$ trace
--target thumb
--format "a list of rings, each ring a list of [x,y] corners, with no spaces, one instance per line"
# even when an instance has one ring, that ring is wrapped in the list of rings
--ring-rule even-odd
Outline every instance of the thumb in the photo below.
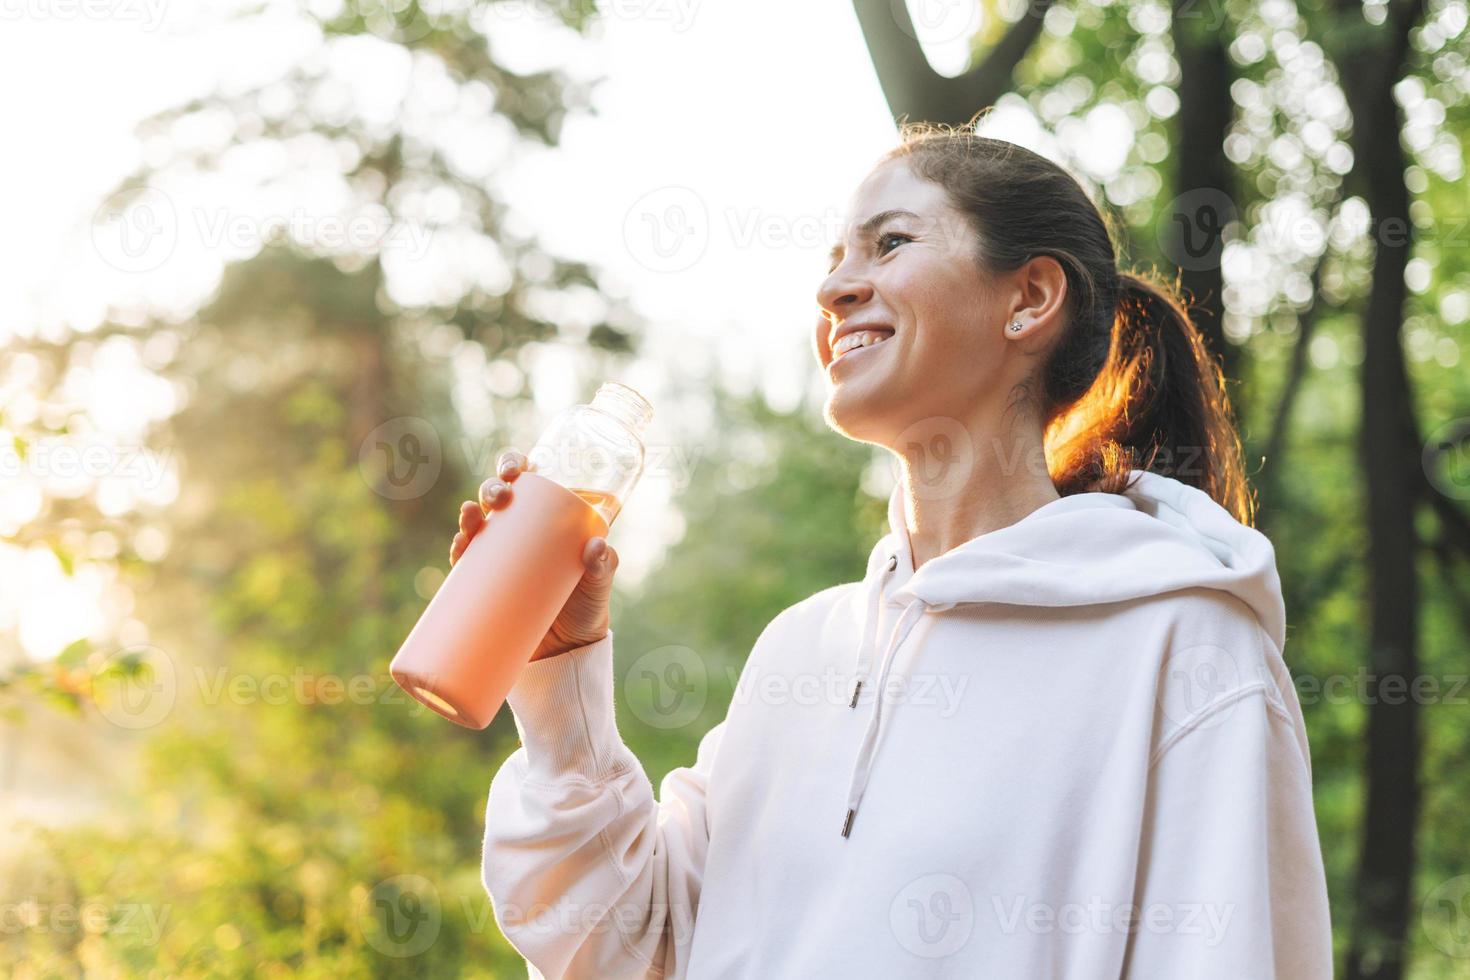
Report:
[[[604,537],[598,536],[589,540],[585,555],[585,563],[588,576],[596,580],[600,580],[611,575],[616,569],[618,564],[616,553]]]

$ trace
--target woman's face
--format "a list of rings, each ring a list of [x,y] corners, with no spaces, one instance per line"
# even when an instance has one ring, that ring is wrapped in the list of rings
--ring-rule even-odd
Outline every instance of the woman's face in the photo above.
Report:
[[[867,177],[851,199],[844,238],[834,247],[833,266],[817,292],[819,311],[813,345],[829,389],[823,416],[829,425],[850,438],[904,452],[908,443],[922,443],[956,421],[974,435],[985,429],[985,413],[1003,413],[1008,394],[1022,374],[1004,331],[1020,294],[997,290],[976,262],[976,230],[964,214],[952,208],[943,187],[915,176],[901,159],[882,164]],[[857,325],[882,325],[893,333],[875,346],[851,350],[833,358],[833,343],[843,331]]]

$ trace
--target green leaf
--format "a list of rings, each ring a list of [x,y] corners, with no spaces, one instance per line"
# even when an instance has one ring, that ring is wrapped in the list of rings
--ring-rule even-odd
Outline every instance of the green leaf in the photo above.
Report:
[[[84,638],[71,643],[59,653],[55,659],[55,663],[68,667],[80,665],[85,659],[90,650],[90,642]]]
[[[61,565],[64,573],[69,577],[73,576],[75,572],[75,565],[74,560],[70,553],[64,550],[59,546],[53,543],[51,548]]]

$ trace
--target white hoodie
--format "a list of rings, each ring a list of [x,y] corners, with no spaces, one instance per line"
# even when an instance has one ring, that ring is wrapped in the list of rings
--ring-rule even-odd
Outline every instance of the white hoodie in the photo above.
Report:
[[[622,742],[614,720],[613,636],[528,666],[508,698],[522,742],[491,781],[481,870],[499,925],[538,978],[690,977],[694,980],[852,978],[1147,978],[1151,980],[1315,980],[1333,975],[1327,893],[1314,815],[1308,746],[1297,696],[1281,656],[1286,623],[1273,550],[1265,536],[1241,525],[1204,493],[1158,474],[1140,473],[1128,494],[1085,493],[1050,502],[1015,524],[977,537],[914,569],[899,487],[889,501],[890,532],[873,547],[864,581],[830,587],[784,610],[764,628],[750,653],[726,718],[703,736],[694,765],[669,772],[657,798],[639,761]]]

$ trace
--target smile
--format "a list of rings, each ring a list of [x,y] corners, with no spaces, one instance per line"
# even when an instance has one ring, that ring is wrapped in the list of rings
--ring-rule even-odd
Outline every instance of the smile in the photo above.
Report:
[[[840,360],[844,362],[855,358],[859,360],[864,359],[864,353],[873,349],[890,339],[894,334],[888,331],[864,330],[844,335],[833,348],[833,355],[828,367],[830,372]]]

